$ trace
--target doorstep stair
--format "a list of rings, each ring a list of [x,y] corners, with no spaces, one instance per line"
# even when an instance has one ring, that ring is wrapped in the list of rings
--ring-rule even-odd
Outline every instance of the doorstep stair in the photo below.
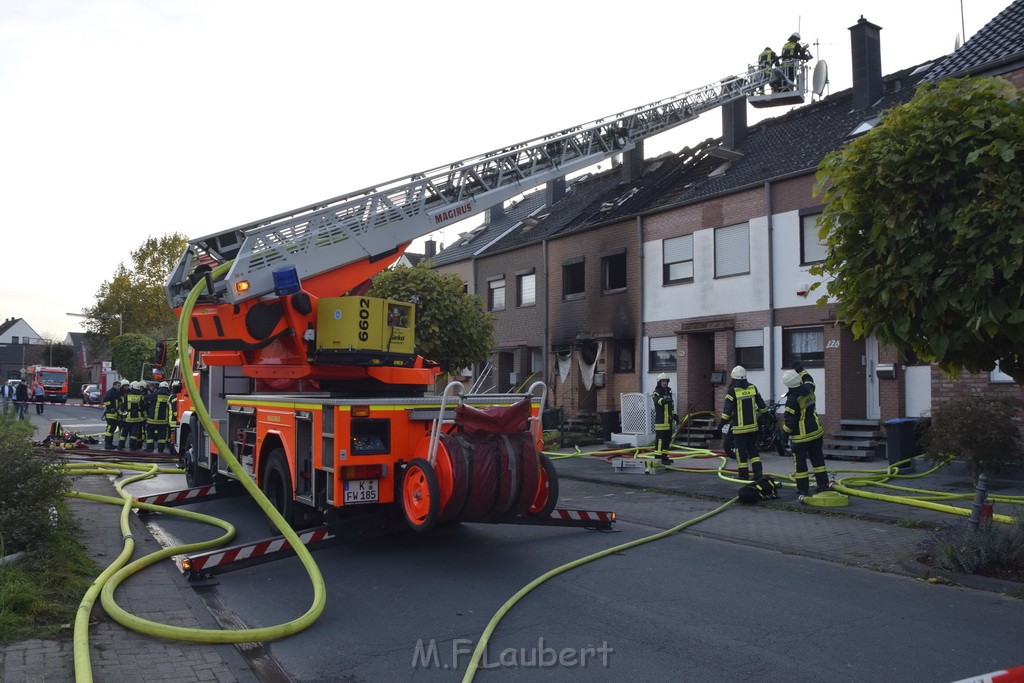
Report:
[[[709,449],[712,441],[716,438],[716,422],[714,417],[703,416],[690,418],[679,430],[673,440],[673,444],[691,448]]]
[[[873,458],[878,455],[877,446],[883,442],[880,424],[878,420],[859,419],[843,419],[840,423],[840,429],[831,432],[825,439],[823,445],[823,452],[826,457],[832,458],[858,460]]]

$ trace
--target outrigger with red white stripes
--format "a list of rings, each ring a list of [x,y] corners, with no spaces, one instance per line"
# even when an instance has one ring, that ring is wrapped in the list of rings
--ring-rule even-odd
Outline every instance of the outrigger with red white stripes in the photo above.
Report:
[[[179,569],[192,585],[210,585],[212,576],[295,555],[294,550],[285,537],[280,535],[251,542],[199,553],[175,556],[175,561]],[[368,539],[406,528],[403,520],[384,514],[368,514],[323,524],[296,532],[299,538],[309,549],[321,549],[343,542]],[[548,517],[511,516],[497,517],[490,520],[478,520],[492,523],[570,527],[598,530],[609,530],[617,518],[614,512],[555,508]],[[236,486],[218,488],[213,485],[135,497],[136,502],[172,507],[208,501],[243,494],[242,490]]]

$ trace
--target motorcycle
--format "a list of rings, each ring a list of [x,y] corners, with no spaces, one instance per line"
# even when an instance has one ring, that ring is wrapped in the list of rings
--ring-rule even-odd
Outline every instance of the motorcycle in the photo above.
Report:
[[[777,411],[782,404],[771,402],[767,404],[767,410],[758,416],[758,428],[756,445],[759,452],[774,450],[780,456],[784,458],[787,454],[787,439],[778,422]],[[727,454],[734,457],[733,433],[730,431],[723,436],[723,448]]]
[[[778,422],[777,411],[781,404],[773,401],[767,404],[767,410],[758,416],[758,428],[757,447],[759,451],[766,451],[775,450],[779,456],[786,457],[786,438]]]

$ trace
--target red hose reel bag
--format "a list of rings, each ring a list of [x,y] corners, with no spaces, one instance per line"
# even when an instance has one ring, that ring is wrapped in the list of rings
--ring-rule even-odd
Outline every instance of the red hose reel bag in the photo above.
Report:
[[[439,514],[442,521],[477,521],[524,513],[534,501],[539,483],[539,462],[532,433],[529,429],[530,399],[526,397],[516,404],[481,409],[460,404],[455,411],[456,432],[440,436],[450,459],[452,478],[452,494]]]

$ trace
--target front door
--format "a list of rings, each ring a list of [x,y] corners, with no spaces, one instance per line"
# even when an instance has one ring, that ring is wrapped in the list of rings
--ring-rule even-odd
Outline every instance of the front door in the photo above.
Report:
[[[880,398],[878,380],[876,373],[879,355],[879,349],[878,342],[875,336],[871,335],[865,341],[866,398],[866,418],[875,420],[880,419]]]

